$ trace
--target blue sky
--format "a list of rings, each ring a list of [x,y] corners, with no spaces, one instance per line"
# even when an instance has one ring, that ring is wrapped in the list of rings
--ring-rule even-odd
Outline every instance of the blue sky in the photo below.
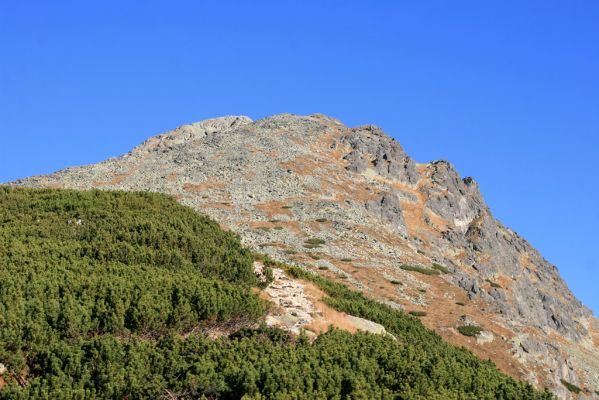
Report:
[[[189,122],[233,113],[259,118],[284,111],[299,114],[326,113],[352,126],[371,122],[381,126],[399,141],[418,162],[448,158],[464,176],[473,175],[496,216],[539,248],[548,260],[556,264],[574,293],[599,315],[599,264],[598,259],[599,197],[597,168],[599,143],[599,4],[595,1],[388,1],[157,2],[145,1],[61,2],[0,0],[0,182],[80,164],[91,163],[126,152],[147,137]]]

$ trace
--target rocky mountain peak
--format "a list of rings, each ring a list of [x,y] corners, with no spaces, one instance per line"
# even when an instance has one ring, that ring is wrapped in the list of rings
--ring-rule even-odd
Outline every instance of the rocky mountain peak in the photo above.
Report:
[[[221,133],[238,129],[253,122],[248,116],[226,116],[218,118],[209,119],[194,123],[181,126],[174,130],[151,138],[135,148],[132,152],[142,152],[163,151],[190,141],[201,139],[210,134],[217,132]]]
[[[239,234],[245,244],[276,259],[301,266],[348,284],[392,307],[427,313],[421,320],[448,341],[468,347],[482,357],[492,359],[504,372],[542,387],[546,386],[565,399],[569,394],[560,380],[599,390],[599,335],[594,317],[569,290],[555,269],[529,243],[494,219],[473,178],[463,178],[447,160],[418,164],[406,154],[400,143],[372,124],[349,129],[336,119],[319,114],[304,116],[282,114],[254,121],[246,117],[223,117],[186,125],[148,140],[123,157],[112,158],[96,165],[72,168],[49,175],[24,179],[14,184],[89,189],[147,190],[168,193]],[[484,329],[485,337],[478,340],[462,336],[458,330],[465,318]]]

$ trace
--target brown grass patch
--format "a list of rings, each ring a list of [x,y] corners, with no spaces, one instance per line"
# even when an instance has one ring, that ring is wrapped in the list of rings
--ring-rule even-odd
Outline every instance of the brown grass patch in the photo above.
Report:
[[[178,174],[176,173],[171,173],[165,177],[168,182],[175,182],[177,180],[178,176]]]
[[[227,202],[213,202],[209,203],[206,203],[202,206],[204,209],[209,208],[217,209],[230,210],[233,206],[231,203]]]
[[[431,223],[433,228],[439,231],[444,231],[448,229],[449,225],[448,221],[444,219],[440,216],[430,210],[426,209],[425,213]]]
[[[209,161],[214,161],[219,159],[225,156],[226,154],[226,152],[222,151],[218,151],[220,152],[216,152],[212,157],[208,158]]]
[[[111,180],[107,181],[96,181],[92,183],[92,186],[97,187],[110,186],[117,185],[121,183],[135,172],[136,172],[138,168],[135,168],[130,171],[126,172],[128,173],[114,174]]]
[[[424,203],[420,202],[412,202],[403,200],[405,201],[400,201],[401,208],[403,212],[404,219],[408,233],[411,236],[419,237],[425,241],[429,241],[425,233],[433,233],[434,236],[441,237],[440,232],[432,229],[425,222],[425,210]]]
[[[183,186],[183,190],[190,192],[201,192],[210,189],[225,189],[225,183],[221,181],[207,181],[209,182],[198,183],[200,184],[185,183]]]
[[[290,170],[299,175],[309,175],[314,176],[314,171],[320,167],[321,163],[317,162],[312,154],[299,156],[289,161],[284,161],[279,163],[280,166],[285,169]]]
[[[499,275],[495,277],[494,282],[498,283],[505,290],[510,291],[514,281],[509,277],[505,275]]]
[[[296,198],[289,198],[284,201],[275,201],[264,203],[257,204],[255,207],[256,209],[260,210],[266,214],[267,218],[272,219],[276,215],[282,215],[293,216],[293,209],[284,208],[282,207],[290,205]]]
[[[306,294],[311,300],[316,311],[315,315],[313,316],[314,320],[306,326],[306,328],[317,334],[327,331],[330,326],[353,333],[357,332],[357,329],[354,324],[349,321],[346,314],[333,309],[324,303],[321,299],[327,295],[313,284],[314,283],[303,281],[300,282],[304,285],[304,290]]]

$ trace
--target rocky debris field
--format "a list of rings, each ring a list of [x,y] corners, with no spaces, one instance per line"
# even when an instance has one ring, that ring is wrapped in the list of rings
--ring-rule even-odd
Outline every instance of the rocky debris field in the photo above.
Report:
[[[380,324],[358,317],[339,312],[324,304],[321,300],[324,294],[310,282],[304,282],[288,277],[280,268],[273,268],[274,280],[263,290],[263,297],[274,304],[266,318],[266,325],[284,329],[299,335],[302,331],[312,338],[332,327],[353,332],[360,331],[378,334],[387,334],[385,328]],[[257,262],[255,266],[257,273],[261,273],[263,265]]]

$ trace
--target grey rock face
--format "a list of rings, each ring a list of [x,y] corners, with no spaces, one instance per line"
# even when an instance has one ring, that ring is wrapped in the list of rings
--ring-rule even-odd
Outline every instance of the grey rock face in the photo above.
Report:
[[[438,215],[448,220],[453,221],[453,224],[460,233],[464,233],[468,228],[470,223],[485,212],[488,212],[485,204],[479,191],[478,186],[472,178],[461,179],[452,165],[445,161],[436,161],[428,165],[427,170],[427,182],[421,189],[427,198],[426,206]]]
[[[443,242],[436,243],[438,247],[451,247],[463,249],[468,256],[464,258],[478,274],[473,277],[458,276],[455,281],[458,286],[466,290],[470,298],[492,298],[495,308],[501,313],[513,320],[519,320],[540,328],[549,326],[571,339],[576,340],[589,332],[576,320],[589,318],[590,312],[573,297],[557,273],[556,268],[543,259],[531,245],[493,218],[481,195],[477,183],[471,178],[462,179],[451,165],[445,161],[436,161],[427,166],[427,179],[421,190],[427,198],[426,205],[431,211],[454,224],[442,233]],[[482,281],[499,275],[511,277],[513,281],[509,299],[503,289],[484,291],[479,287]],[[535,267],[533,275],[522,272],[521,259],[524,257],[530,258]],[[535,285],[535,281],[544,282],[541,286]],[[556,301],[561,306],[555,307]]]
[[[352,151],[344,157],[349,161],[348,169],[353,172],[361,173],[371,166],[382,176],[400,180],[400,181],[411,184],[415,184],[418,180],[419,175],[416,169],[416,163],[409,157],[406,154],[399,143],[385,134],[381,129],[373,125],[368,125],[352,129],[350,134],[342,137],[341,142],[347,144],[351,147]]]
[[[474,278],[470,278],[465,275],[461,275],[455,280],[458,286],[466,291],[469,298],[472,299],[476,298],[480,293],[480,288],[478,283],[478,279]]]
[[[382,222],[389,225],[393,230],[402,235],[407,235],[407,231],[404,221],[398,194],[395,190],[391,192],[383,194],[380,199],[367,201],[365,205],[366,209],[375,216],[380,217]]]

